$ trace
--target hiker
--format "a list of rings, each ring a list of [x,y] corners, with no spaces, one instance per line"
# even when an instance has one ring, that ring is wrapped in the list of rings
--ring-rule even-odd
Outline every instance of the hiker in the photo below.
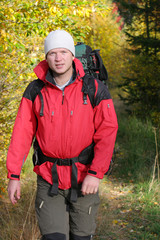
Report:
[[[45,40],[44,46],[45,54],[45,59],[33,70],[39,79],[30,82],[23,95],[15,123],[7,157],[7,166],[9,182],[8,185],[8,194],[11,201],[14,205],[20,198],[20,175],[22,167],[26,159],[33,141],[34,143],[34,154],[33,159],[34,167],[34,171],[37,175],[37,192],[35,204],[37,217],[39,226],[43,240],[90,240],[95,232],[96,225],[95,220],[99,202],[99,198],[98,191],[100,182],[109,167],[114,147],[118,127],[116,115],[111,97],[107,87],[101,81],[94,79],[96,89],[95,94],[95,106],[93,107],[86,92],[82,91],[83,85],[84,70],[81,61],[75,58],[75,48],[72,36],[67,32],[63,30],[56,30],[49,33]]]

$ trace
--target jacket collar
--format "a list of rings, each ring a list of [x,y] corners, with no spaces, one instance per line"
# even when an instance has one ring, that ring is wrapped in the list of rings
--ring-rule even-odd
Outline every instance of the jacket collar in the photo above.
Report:
[[[51,76],[50,70],[48,64],[46,60],[44,60],[40,62],[34,69],[35,74],[36,74],[39,79],[45,82],[49,82],[47,81],[49,80],[50,83],[54,84],[53,81],[54,80],[48,79],[48,78],[49,74]],[[76,58],[73,61],[73,63],[75,68],[76,76],[76,80],[80,80],[85,74],[84,72],[82,63]]]

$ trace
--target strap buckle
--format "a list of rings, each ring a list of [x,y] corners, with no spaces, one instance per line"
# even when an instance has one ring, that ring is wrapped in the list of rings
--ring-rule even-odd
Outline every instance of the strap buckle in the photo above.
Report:
[[[57,164],[57,165],[62,166],[71,166],[72,164],[72,159],[58,159]]]

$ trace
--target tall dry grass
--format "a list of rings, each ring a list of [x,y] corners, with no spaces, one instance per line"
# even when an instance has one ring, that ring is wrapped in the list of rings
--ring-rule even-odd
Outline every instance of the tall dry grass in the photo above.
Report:
[[[35,214],[35,201],[36,187],[35,178],[30,178],[28,177],[27,179],[22,181],[22,187],[21,198],[18,203],[19,204],[13,205],[11,204],[6,194],[0,200],[0,240],[39,240],[40,238],[40,234]]]

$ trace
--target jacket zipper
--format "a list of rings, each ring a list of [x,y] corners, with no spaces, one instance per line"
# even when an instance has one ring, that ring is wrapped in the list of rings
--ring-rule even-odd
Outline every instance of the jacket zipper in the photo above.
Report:
[[[63,106],[64,98],[64,89],[62,92],[62,104]]]
[[[52,111],[51,118],[51,122],[53,122],[54,112],[55,111]]]

